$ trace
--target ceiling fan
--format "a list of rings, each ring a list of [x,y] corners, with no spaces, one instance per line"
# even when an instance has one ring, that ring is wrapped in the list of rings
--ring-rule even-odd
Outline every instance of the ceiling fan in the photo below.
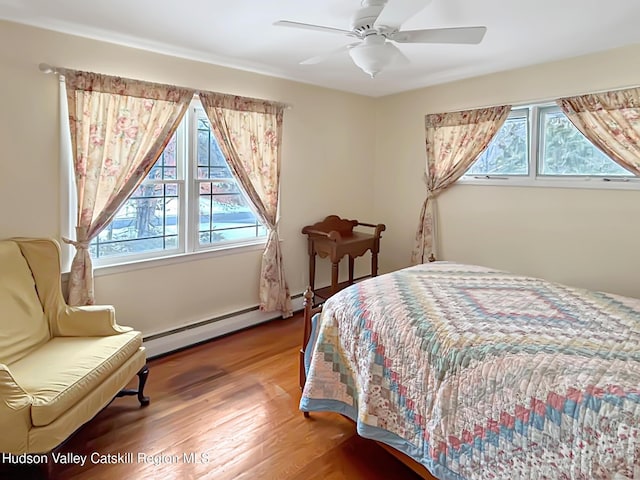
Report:
[[[356,11],[351,21],[350,30],[284,20],[275,22],[274,25],[341,34],[358,39],[360,41],[343,46],[337,50],[302,61],[301,64],[317,64],[334,55],[347,51],[355,64],[373,78],[391,63],[409,63],[408,59],[394,43],[455,44],[477,44],[481,42],[486,32],[486,26],[441,28],[401,31],[401,25],[428,5],[432,0],[362,0],[362,7]]]

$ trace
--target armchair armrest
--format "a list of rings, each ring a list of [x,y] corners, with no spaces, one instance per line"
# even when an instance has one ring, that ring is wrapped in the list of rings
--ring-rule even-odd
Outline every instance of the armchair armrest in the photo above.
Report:
[[[115,311],[113,307],[108,305],[100,306],[66,306],[57,319],[54,336],[109,336],[127,332],[132,330],[132,328],[118,325],[115,318]]]
[[[0,452],[19,453],[26,451],[27,445],[28,433],[31,427],[31,413],[30,408],[33,400],[31,396],[20,387],[15,381],[10,371],[6,365],[0,363],[0,429],[3,433],[0,437]]]

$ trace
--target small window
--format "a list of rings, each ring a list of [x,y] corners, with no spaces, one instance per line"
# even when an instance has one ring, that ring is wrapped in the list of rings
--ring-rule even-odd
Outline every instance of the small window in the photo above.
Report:
[[[97,265],[106,265],[142,259],[149,259],[189,252],[231,247],[266,240],[267,231],[255,214],[248,198],[236,180],[212,133],[209,121],[199,101],[195,100],[175,133],[145,179],[99,235],[90,244],[90,253]]]
[[[528,110],[513,110],[506,121],[486,149],[478,158],[469,170],[466,175],[509,175],[520,176],[529,174],[528,118]]]
[[[633,176],[633,174],[616,163],[593,144],[578,130],[558,107],[548,107],[539,109],[540,127],[540,159],[538,170],[538,175],[565,176]]]
[[[619,165],[587,139],[571,122],[558,106],[546,104],[513,109],[505,122],[487,147],[461,179],[463,183],[528,185],[571,187],[610,188],[628,188],[637,189],[640,185],[640,179]]]

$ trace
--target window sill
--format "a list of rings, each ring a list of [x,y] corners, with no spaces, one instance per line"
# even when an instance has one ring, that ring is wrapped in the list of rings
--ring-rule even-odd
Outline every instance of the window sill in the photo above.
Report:
[[[187,262],[196,261],[223,256],[242,254],[253,251],[259,251],[264,250],[266,243],[266,238],[246,243],[240,245],[224,246],[209,250],[183,253],[155,258],[124,262],[110,265],[94,265],[94,277],[98,277],[123,273],[131,271],[141,270],[162,267]]]
[[[630,177],[628,181],[623,181],[615,179],[608,181],[598,177],[577,178],[575,177],[569,178],[551,177],[545,178],[489,176],[489,178],[476,178],[474,177],[460,178],[457,183],[463,185],[476,185],[499,186],[550,188],[567,188],[590,189],[619,190],[640,190],[640,179]]]

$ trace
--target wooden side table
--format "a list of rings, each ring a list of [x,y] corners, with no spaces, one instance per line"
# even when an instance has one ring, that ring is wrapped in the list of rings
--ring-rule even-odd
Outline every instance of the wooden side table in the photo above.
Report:
[[[354,283],[354,259],[359,256],[364,255],[367,251],[371,251],[371,276],[376,276],[378,268],[378,256],[380,245],[381,232],[387,229],[383,223],[375,225],[354,220],[343,219],[335,215],[330,215],[320,222],[304,227],[302,233],[308,235],[309,271],[309,284],[317,300],[325,300],[343,288]],[[331,286],[315,291],[315,278],[316,254],[322,258],[328,257],[332,264]],[[349,281],[339,283],[339,261],[348,254],[349,268]],[[373,233],[365,233],[352,230],[357,226],[369,227],[374,229]]]

